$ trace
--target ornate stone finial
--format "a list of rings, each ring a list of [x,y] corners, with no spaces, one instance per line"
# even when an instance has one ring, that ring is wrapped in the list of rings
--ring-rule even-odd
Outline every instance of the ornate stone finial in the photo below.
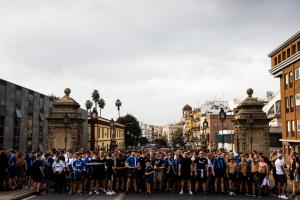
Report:
[[[71,91],[71,89],[70,88],[66,88],[64,91],[65,95],[68,96],[70,95]]]
[[[253,90],[254,89],[251,88],[247,89],[247,91],[248,97],[252,97],[253,91]]]

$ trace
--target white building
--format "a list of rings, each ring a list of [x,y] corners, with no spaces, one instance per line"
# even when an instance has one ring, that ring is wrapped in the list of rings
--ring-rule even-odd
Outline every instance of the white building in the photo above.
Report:
[[[212,100],[207,100],[209,101],[205,101],[205,103],[201,105],[201,114],[205,114],[209,113],[214,114],[218,114],[220,112],[220,108],[223,108],[225,112],[230,110],[228,101]]]
[[[170,144],[172,144],[173,140],[172,142],[172,137],[175,131],[179,129],[182,129],[182,127],[179,123],[175,124],[177,123],[173,124],[170,124],[163,126],[163,138],[164,136],[167,140],[167,143]]]
[[[142,137],[148,138],[147,139],[150,143],[153,139],[153,133],[152,126],[142,122],[140,122],[140,125],[142,133],[142,135],[141,133]]]

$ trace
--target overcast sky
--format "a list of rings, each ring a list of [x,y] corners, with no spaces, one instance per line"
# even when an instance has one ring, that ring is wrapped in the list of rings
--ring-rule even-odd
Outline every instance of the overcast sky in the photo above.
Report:
[[[299,30],[300,1],[253,0],[249,1],[219,0],[114,0],[86,0],[12,1],[0,0],[0,78],[4,79],[42,93],[62,96],[64,88],[69,87],[72,91],[71,96],[84,107],[84,102],[90,98],[93,89],[98,89],[102,98],[107,102],[102,114],[107,118],[117,117],[117,111],[114,105],[117,98],[122,100],[121,114],[132,113],[141,121],[152,124],[163,124],[180,120],[182,106],[189,104],[194,107],[213,98],[228,100],[245,97],[245,90],[251,86],[254,90],[254,96],[265,97],[266,91],[279,91],[279,79],[275,79],[269,74],[270,60],[266,55]]]

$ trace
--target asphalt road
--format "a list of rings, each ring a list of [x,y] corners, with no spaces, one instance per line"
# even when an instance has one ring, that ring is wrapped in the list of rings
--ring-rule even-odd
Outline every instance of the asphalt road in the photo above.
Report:
[[[140,199],[149,200],[184,200],[197,200],[201,199],[206,200],[231,200],[229,199],[236,200],[246,200],[259,199],[256,197],[249,197],[242,195],[233,196],[223,195],[207,194],[209,195],[190,195],[186,194],[180,195],[176,193],[155,193],[151,195],[151,197],[146,196],[144,193],[136,194],[130,193],[128,196],[123,193],[117,195],[111,196],[103,195],[90,195],[86,194],[81,196],[80,195],[58,194],[53,194],[49,193],[51,194],[44,194],[40,196],[33,196],[26,199],[24,200],[80,200],[142,200]],[[261,198],[267,200],[278,199],[276,196],[272,195],[265,197]]]

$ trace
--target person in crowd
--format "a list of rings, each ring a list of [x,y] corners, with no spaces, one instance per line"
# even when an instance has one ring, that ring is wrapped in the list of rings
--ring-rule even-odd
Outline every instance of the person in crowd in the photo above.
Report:
[[[184,152],[183,156],[180,160],[178,172],[178,176],[179,176],[181,181],[180,186],[180,193],[181,195],[184,194],[184,187],[186,181],[188,184],[189,195],[193,195],[190,179],[191,175],[192,162],[190,158],[188,156],[188,151]]]
[[[106,159],[104,151],[100,151],[99,154],[99,158],[98,162],[100,163],[99,169],[100,181],[100,185],[101,189],[100,190],[104,193],[106,193],[107,192],[105,188],[106,188],[106,179],[107,163],[107,159]]]
[[[114,179],[113,179],[115,171],[115,163],[113,159],[112,154],[111,152],[108,152],[107,161],[107,169],[106,173],[107,177],[107,190],[106,194],[108,195],[112,195],[116,194],[114,190],[113,192],[113,183]]]
[[[137,157],[136,159],[135,153],[133,150],[128,158],[127,157],[126,163],[126,167],[128,170],[127,178],[126,193],[127,194],[129,193],[129,189],[132,181],[133,185],[134,192],[137,192],[136,177],[137,161]]]
[[[266,194],[268,193],[268,189],[266,184],[264,184],[264,180],[267,179],[268,179],[269,175],[269,169],[268,165],[265,161],[265,159],[262,155],[260,156],[259,157],[258,171],[259,175],[259,196],[261,197],[262,194]]]
[[[4,183],[6,175],[8,171],[8,160],[7,155],[4,148],[1,148],[0,151],[0,164],[1,162],[0,167],[0,192],[3,191],[4,191]]]
[[[12,190],[16,189],[17,185],[17,158],[15,154],[15,151],[14,150],[10,150],[9,153],[10,153],[9,160],[9,186],[11,190]]]
[[[73,193],[75,193],[77,191],[78,194],[82,195],[83,193],[83,184],[85,173],[84,175],[84,170],[85,164],[83,160],[81,159],[81,155],[80,153],[76,153],[75,160],[73,161],[73,165],[72,165],[74,173],[74,178]]]
[[[41,159],[41,155],[40,153],[36,153],[36,158],[32,166],[32,170],[31,174],[33,182],[33,188],[36,195],[40,195],[41,194],[40,191],[42,182],[45,174],[44,175],[43,162]]]
[[[238,165],[238,169],[239,175],[238,175],[240,186],[239,190],[240,192],[245,191],[245,194],[248,195],[249,195],[248,190],[248,183],[247,166],[247,162],[245,156],[246,155],[242,155],[241,157],[241,161]]]
[[[16,154],[17,162],[16,160],[17,170],[17,187],[18,189],[22,189],[25,182],[25,178],[26,174],[25,174],[27,167],[26,161],[23,156],[21,152],[17,152]]]
[[[163,175],[165,166],[164,165],[165,163],[160,152],[156,152],[156,157],[154,167],[155,172],[154,176],[156,180],[155,183],[156,181],[156,191],[162,192],[160,191],[162,191],[163,183]]]
[[[233,157],[231,158],[229,158],[227,166],[227,175],[229,182],[228,180],[229,186],[229,194],[230,196],[234,196],[236,195],[235,192],[236,185],[238,172],[238,165]]]
[[[91,161],[88,164],[90,168],[91,173],[90,180],[90,188],[89,195],[92,195],[93,193],[93,192],[98,195],[99,194],[99,190],[101,175],[101,164],[98,153],[96,152],[93,153]]]
[[[118,154],[116,156],[116,187],[116,192],[124,191],[125,177],[125,160],[123,154],[124,153],[118,152]]]
[[[145,186],[144,183],[145,185],[144,177],[146,165],[146,161],[147,157],[145,156],[145,152],[139,152],[137,156],[138,157],[137,164],[137,185],[139,189],[139,193],[140,192],[145,190]]]
[[[145,173],[146,189],[147,195],[149,195],[150,197],[151,193],[151,184],[153,179],[153,175],[155,172],[155,171],[152,165],[151,164],[149,159],[147,159],[146,162]]]
[[[52,166],[55,185],[55,192],[60,193],[61,193],[64,187],[65,179],[65,163],[62,159],[62,156],[58,155],[57,155],[54,162],[53,162]]]
[[[300,166],[299,164],[299,160],[297,158],[297,154],[296,152],[292,152],[291,156],[290,165],[290,179],[292,182],[292,197],[295,197],[297,192],[298,192],[299,184],[300,180],[299,173]]]
[[[212,169],[212,173],[215,178],[215,193],[219,192],[218,191],[218,186],[219,180],[221,183],[221,192],[224,193],[225,193],[224,183],[224,179],[226,174],[226,165],[223,152],[220,152],[214,160],[213,166]]]
[[[277,158],[277,160],[275,162],[276,173],[278,184],[278,198],[283,199],[288,199],[288,198],[285,194],[287,183],[287,179],[285,167],[285,162],[284,162],[282,154],[278,153]]]
[[[204,156],[204,152],[202,151],[200,151],[198,155],[195,159],[193,163],[196,170],[196,180],[195,189],[195,193],[197,193],[199,192],[199,188],[200,184],[202,187],[202,192],[203,190],[204,194],[207,194],[207,183],[208,165],[208,159]]]

